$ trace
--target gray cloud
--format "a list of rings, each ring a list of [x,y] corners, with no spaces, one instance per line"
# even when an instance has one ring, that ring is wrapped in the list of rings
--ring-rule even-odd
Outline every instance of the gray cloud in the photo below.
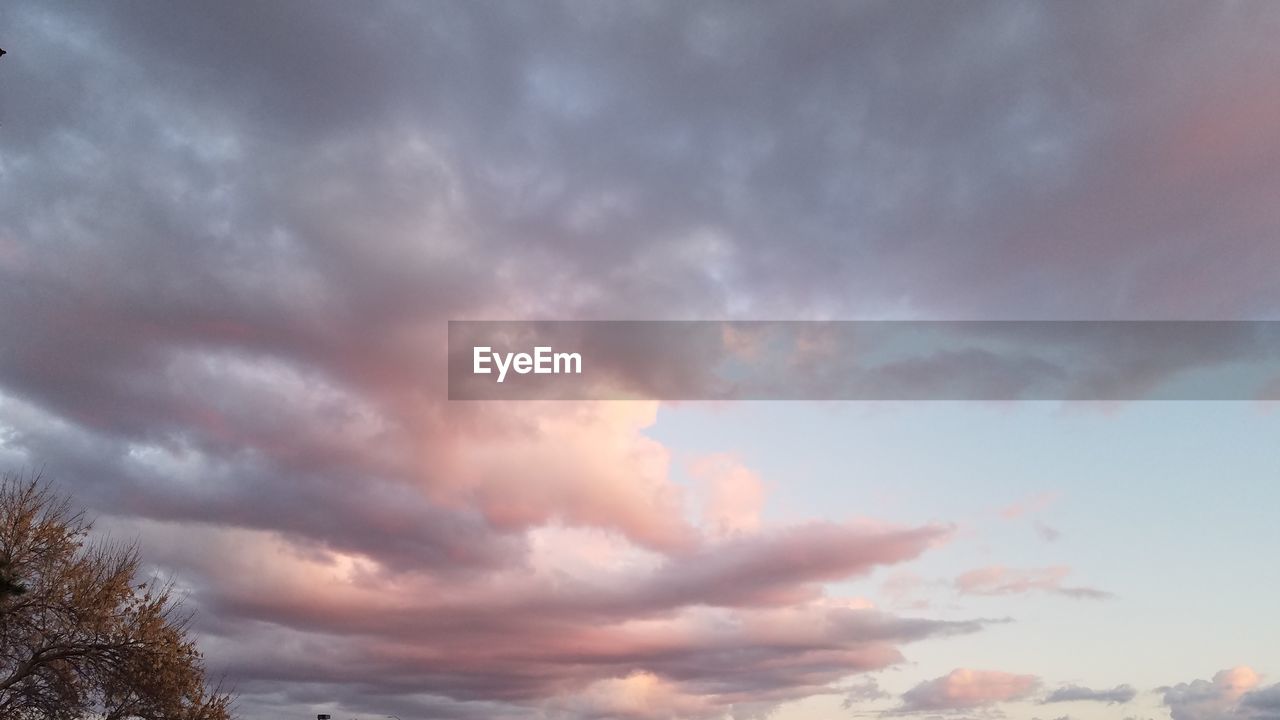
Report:
[[[1272,719],[1280,717],[1280,684],[1273,685],[1246,693],[1241,699],[1240,706],[1246,713],[1251,713],[1256,717]]]
[[[1100,702],[1111,704],[1121,704],[1129,702],[1137,695],[1136,688],[1126,684],[1109,689],[1093,689],[1086,687],[1074,685],[1070,685],[1059,688],[1049,693],[1042,702],[1046,704],[1050,703],[1083,701]]]
[[[1163,703],[1169,708],[1173,720],[1273,720],[1280,715],[1280,684],[1260,687],[1260,675],[1247,665],[1219,671],[1211,680],[1199,679],[1157,689],[1163,694]]]

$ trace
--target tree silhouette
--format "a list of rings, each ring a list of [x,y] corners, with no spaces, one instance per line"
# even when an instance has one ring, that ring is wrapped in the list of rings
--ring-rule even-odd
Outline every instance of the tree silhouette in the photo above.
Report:
[[[187,635],[187,617],[180,615],[167,587],[137,581],[139,558],[134,547],[89,542],[90,525],[81,513],[72,511],[69,498],[55,493],[41,479],[7,476],[0,480],[0,718],[7,720],[79,720],[92,717],[104,720],[228,720],[229,696],[219,691],[206,689],[202,656]]]

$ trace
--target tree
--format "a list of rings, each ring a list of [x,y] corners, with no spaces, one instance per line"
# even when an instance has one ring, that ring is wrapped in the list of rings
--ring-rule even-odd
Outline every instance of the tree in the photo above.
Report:
[[[229,695],[206,687],[203,658],[188,635],[188,616],[183,615],[168,586],[138,581],[139,560],[136,547],[89,542],[90,522],[72,508],[70,500],[38,478],[0,477],[0,718],[7,720],[82,720],[229,720]]]

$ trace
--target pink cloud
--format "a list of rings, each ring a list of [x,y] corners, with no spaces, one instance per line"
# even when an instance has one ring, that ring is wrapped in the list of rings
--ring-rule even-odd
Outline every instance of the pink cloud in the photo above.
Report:
[[[518,531],[556,521],[566,524],[615,530],[642,546],[665,552],[687,551],[694,546],[698,532],[683,516],[683,491],[668,479],[669,455],[666,449],[640,432],[654,421],[658,403],[586,404],[569,409],[535,404],[502,405],[504,428],[457,438],[446,464],[426,456],[419,476],[427,478],[427,494],[449,506],[475,508],[499,530]]]
[[[685,691],[677,684],[645,671],[638,671],[619,678],[610,678],[594,682],[578,693],[551,701],[547,706],[553,711],[584,720],[614,718],[621,720],[674,720],[723,717],[722,706],[712,699]]]
[[[1102,599],[1111,597],[1110,593],[1089,587],[1066,586],[1062,583],[1071,572],[1070,568],[1063,566],[1040,568],[1016,569],[995,565],[970,570],[956,577],[954,585],[959,593],[974,595],[1011,595],[1039,591],[1086,599]]]
[[[1026,698],[1038,688],[1040,682],[1036,676],[1015,674],[1004,672],[967,669],[957,669],[944,676],[921,683],[903,694],[901,711],[910,712],[960,710],[982,707],[1002,702]]]
[[[556,707],[568,717],[719,717],[727,706],[771,705],[822,692],[849,674],[884,668],[903,661],[902,646],[916,640],[977,631],[983,624],[902,618],[876,610],[866,599],[828,597],[822,585],[915,557],[947,536],[947,527],[898,528],[861,523],[804,525],[709,542],[693,553],[664,556],[632,545],[621,535],[582,529],[541,530],[534,535],[556,546],[537,551],[542,560],[452,578],[429,572],[391,571],[372,556],[303,547],[275,532],[149,521],[131,526],[147,546],[161,549],[152,559],[196,581],[206,648],[215,667],[233,667],[250,690],[302,679],[338,698],[348,696],[348,686],[375,686],[391,694],[430,690],[441,704],[499,700],[512,707]],[[555,548],[567,543],[581,546],[568,557]],[[446,714],[410,705],[410,712]]]
[[[757,475],[732,456],[725,454],[718,454],[700,458],[691,463],[690,473],[701,482],[704,498],[702,513],[702,527],[709,532],[719,536],[726,536],[753,531],[759,528],[766,493],[764,484]]]

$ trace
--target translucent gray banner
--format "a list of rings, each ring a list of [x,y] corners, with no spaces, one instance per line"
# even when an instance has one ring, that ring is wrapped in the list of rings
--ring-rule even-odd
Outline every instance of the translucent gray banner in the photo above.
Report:
[[[448,344],[449,399],[454,400],[966,400],[989,401],[1038,400],[1105,401],[1158,400],[1280,400],[1280,321],[450,321]]]

